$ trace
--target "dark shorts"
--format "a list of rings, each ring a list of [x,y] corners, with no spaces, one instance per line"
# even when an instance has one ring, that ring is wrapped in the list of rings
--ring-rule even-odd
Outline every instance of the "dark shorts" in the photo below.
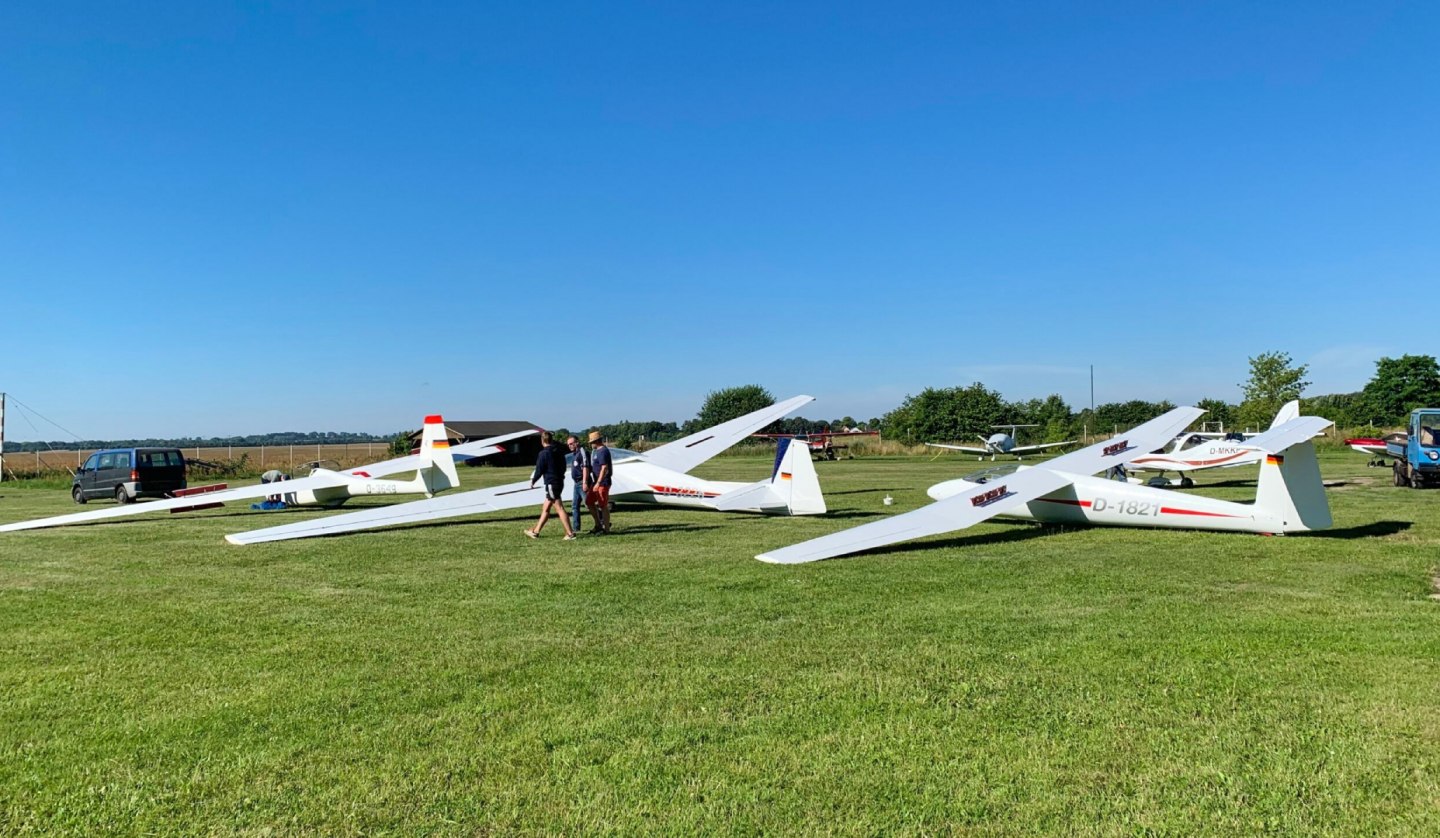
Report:
[[[547,501],[552,501],[561,500],[563,495],[563,484],[544,483],[544,496]]]

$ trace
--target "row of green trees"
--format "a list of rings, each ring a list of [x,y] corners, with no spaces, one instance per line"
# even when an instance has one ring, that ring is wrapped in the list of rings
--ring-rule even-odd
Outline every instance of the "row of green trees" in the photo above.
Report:
[[[1050,442],[1132,427],[1175,407],[1172,403],[1137,400],[1105,404],[1075,411],[1058,395],[1024,401],[1008,401],[978,382],[966,387],[929,388],[909,397],[884,416],[861,424],[849,417],[827,421],[793,417],[780,421],[767,430],[784,433],[810,433],[847,427],[864,427],[907,442],[971,439],[992,433],[996,425],[1035,425],[1027,440]],[[1408,355],[1380,359],[1374,376],[1360,392],[1302,398],[1302,413],[1329,418],[1342,428],[1381,428],[1401,426],[1409,412],[1417,407],[1440,406],[1440,366],[1434,356]],[[1268,352],[1249,358],[1250,374],[1241,387],[1243,398],[1239,405],[1208,397],[1195,402],[1207,411],[1204,422],[1222,424],[1227,428],[1264,429],[1284,403],[1302,396],[1308,385],[1308,365],[1295,363],[1287,352]],[[775,403],[770,393],[758,385],[748,385],[711,392],[696,417],[678,428],[672,424],[646,438],[658,442],[704,428]]]

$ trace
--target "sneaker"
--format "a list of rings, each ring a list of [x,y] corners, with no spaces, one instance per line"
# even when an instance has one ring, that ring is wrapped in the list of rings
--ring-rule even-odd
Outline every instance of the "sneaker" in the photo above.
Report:
[[[572,533],[564,536],[563,539],[565,541],[571,541],[576,539],[576,534]]]
[[[526,536],[532,539],[538,539],[539,535],[538,533],[532,530],[527,528],[524,532]]]

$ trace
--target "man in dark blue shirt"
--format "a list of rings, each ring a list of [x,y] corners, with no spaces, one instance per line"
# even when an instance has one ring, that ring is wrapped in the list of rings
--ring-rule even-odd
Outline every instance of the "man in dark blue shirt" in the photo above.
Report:
[[[589,441],[592,448],[591,457],[591,471],[593,487],[587,496],[587,503],[597,525],[591,533],[601,535],[610,533],[610,521],[609,498],[613,475],[613,458],[600,431],[592,431],[589,436]]]
[[[565,475],[565,452],[554,443],[552,434],[547,430],[541,433],[542,449],[538,456],[535,468],[529,486],[534,489],[536,481],[543,478],[544,482],[544,498],[538,524],[532,529],[526,529],[525,534],[532,539],[537,538],[548,520],[552,505],[566,532],[564,540],[572,540],[576,537],[565,512],[562,501]]]

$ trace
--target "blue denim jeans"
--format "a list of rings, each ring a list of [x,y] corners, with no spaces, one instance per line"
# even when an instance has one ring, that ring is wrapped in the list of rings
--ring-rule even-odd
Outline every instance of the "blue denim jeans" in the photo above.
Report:
[[[580,481],[572,480],[572,528],[577,534],[581,532],[582,520],[582,515],[585,508],[585,491]]]

